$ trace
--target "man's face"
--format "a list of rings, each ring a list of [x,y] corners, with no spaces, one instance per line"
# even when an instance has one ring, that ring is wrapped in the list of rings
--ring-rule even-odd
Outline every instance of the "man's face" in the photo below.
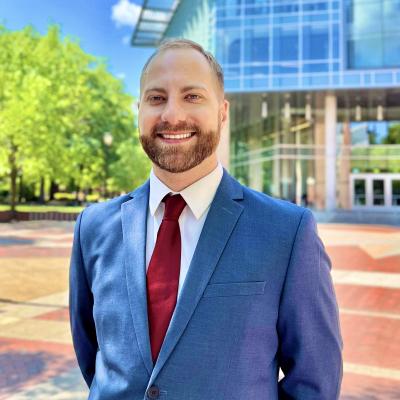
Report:
[[[217,79],[204,56],[195,49],[170,49],[160,53],[151,61],[143,80],[139,109],[139,122],[140,140],[145,151],[154,164],[164,170],[174,173],[184,172],[198,166],[207,158],[214,155],[218,144],[222,125],[226,121],[227,109],[227,101],[223,99],[223,94],[218,85]]]

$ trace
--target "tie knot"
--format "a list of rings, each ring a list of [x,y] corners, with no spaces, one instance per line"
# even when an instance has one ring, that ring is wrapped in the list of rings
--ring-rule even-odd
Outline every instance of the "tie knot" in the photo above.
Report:
[[[163,219],[174,220],[178,220],[182,212],[186,205],[186,203],[182,196],[179,194],[177,195],[167,195],[163,200],[165,203],[165,208],[164,215]]]

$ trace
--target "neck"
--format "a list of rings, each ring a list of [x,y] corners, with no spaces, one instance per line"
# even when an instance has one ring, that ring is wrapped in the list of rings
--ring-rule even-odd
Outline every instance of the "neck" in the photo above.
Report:
[[[173,173],[162,169],[153,163],[154,174],[167,186],[174,192],[179,192],[210,173],[216,168],[218,162],[215,154],[213,154],[197,166],[187,171],[179,173]]]

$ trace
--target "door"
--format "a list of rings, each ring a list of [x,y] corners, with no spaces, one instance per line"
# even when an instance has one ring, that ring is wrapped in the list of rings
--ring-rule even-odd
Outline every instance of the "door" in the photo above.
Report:
[[[353,204],[355,206],[365,206],[366,204],[366,180],[364,179],[356,179],[354,180],[353,191],[353,197],[354,201]]]
[[[385,181],[382,179],[373,179],[372,182],[372,205],[375,206],[384,206],[385,204]]]

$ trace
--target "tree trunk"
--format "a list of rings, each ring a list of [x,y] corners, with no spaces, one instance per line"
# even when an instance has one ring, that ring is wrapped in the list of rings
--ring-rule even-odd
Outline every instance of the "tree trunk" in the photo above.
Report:
[[[40,182],[40,191],[39,202],[40,204],[44,204],[45,202],[45,181],[44,177],[41,177]]]
[[[17,145],[11,144],[11,152],[9,156],[10,174],[10,202],[11,210],[14,219],[14,217],[16,210],[17,187],[17,176],[18,172],[16,162]]]
[[[77,205],[80,205],[80,186],[77,184],[76,183],[75,190],[76,195],[75,197],[75,201]]]
[[[19,178],[19,188],[18,203],[22,203],[22,199],[24,194],[23,182],[23,178],[22,173]]]
[[[50,193],[49,198],[50,200],[54,200],[54,196],[57,191],[58,193],[59,188],[58,184],[52,180],[51,179],[50,189]]]

